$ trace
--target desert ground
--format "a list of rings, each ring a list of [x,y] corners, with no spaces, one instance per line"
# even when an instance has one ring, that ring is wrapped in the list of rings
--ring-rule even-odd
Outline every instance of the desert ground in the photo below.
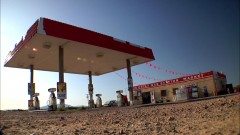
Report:
[[[17,111],[1,111],[0,126],[1,134],[25,135],[30,134],[34,135],[43,134],[111,134],[142,134],[146,135],[155,134],[181,134],[186,135],[191,134],[202,135],[200,134],[221,135],[240,135],[240,94],[234,94],[232,95],[199,101],[173,104],[161,104],[150,106],[113,107],[106,107],[88,110],[80,110],[58,111],[53,112],[47,111],[39,112]]]

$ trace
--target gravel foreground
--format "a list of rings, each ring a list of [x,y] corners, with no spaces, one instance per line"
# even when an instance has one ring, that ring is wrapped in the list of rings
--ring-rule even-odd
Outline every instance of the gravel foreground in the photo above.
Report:
[[[0,133],[8,135],[9,134],[17,135],[24,134],[22,135],[54,134],[65,134],[69,135],[86,134],[142,134],[146,135],[175,134],[194,134],[199,135],[203,134],[218,135],[240,135],[240,94],[223,97],[199,101],[176,104],[161,105],[142,107],[113,107],[88,110],[75,110],[58,112],[39,112],[17,111],[1,111],[0,124]]]

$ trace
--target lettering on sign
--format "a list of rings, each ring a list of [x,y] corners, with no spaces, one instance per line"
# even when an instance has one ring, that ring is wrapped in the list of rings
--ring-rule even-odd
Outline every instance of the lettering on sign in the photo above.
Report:
[[[213,76],[213,71],[209,71],[211,72],[202,73],[189,76],[179,78],[170,80],[163,81],[154,83],[148,84],[137,86],[134,87],[134,90],[139,89],[143,89],[147,88],[160,86],[164,85],[168,85],[174,83],[189,81],[196,80],[209,77]],[[223,74],[222,76],[224,76]]]
[[[58,97],[66,97],[66,94],[57,94]]]

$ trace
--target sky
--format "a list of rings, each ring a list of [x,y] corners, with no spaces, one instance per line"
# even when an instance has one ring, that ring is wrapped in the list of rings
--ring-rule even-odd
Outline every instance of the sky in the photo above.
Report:
[[[144,46],[152,49],[156,60],[151,63],[164,69],[181,73],[195,74],[201,72],[207,72],[212,70],[225,73],[227,77],[227,83],[232,83],[234,86],[239,84],[239,60],[239,0],[130,0],[123,0],[119,1],[109,0],[67,0],[43,0],[39,1],[25,0],[18,1],[14,0],[1,0],[1,82],[1,110],[10,109],[27,109],[27,104],[29,97],[27,90],[27,85],[30,80],[30,71],[26,69],[21,69],[4,67],[4,61],[9,51],[13,50],[15,44],[19,42],[26,33],[29,27],[40,17],[44,17],[84,28]],[[120,75],[127,79],[127,74],[126,70],[121,70],[115,72],[93,77],[94,95],[101,92],[103,102],[108,100],[117,98],[116,91],[121,89],[127,95],[127,83]],[[64,79],[67,84],[67,98],[64,103],[75,106],[82,105],[87,105],[88,81],[88,76],[84,75],[69,74],[65,73]],[[41,106],[45,106],[49,97],[48,88],[55,88],[58,81],[58,73],[54,72],[38,71],[34,71],[34,81],[36,84],[36,92],[40,93],[39,97]],[[132,72],[137,72],[149,77],[164,80],[177,78],[180,75],[173,75],[162,70],[156,70],[144,64],[136,66],[132,67]],[[133,74],[133,81],[138,84],[145,84],[157,81],[152,79],[144,79]]]

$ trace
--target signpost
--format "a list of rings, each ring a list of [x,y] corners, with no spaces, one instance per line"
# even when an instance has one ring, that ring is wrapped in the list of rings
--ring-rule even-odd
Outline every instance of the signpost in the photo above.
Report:
[[[35,83],[28,83],[28,95],[32,95],[35,94]]]
[[[62,83],[58,82],[57,85],[57,98],[60,99],[67,99],[66,85],[66,83]]]
[[[29,110],[33,110],[34,108],[33,100],[28,100],[28,106]]]

